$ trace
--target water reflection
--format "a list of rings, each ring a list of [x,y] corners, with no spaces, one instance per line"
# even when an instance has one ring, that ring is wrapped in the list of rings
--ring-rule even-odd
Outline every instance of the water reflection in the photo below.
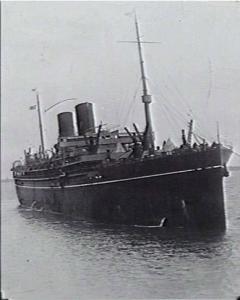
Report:
[[[92,223],[84,220],[80,221],[72,220],[57,214],[52,214],[44,212],[40,212],[28,209],[19,208],[20,215],[24,218],[27,223],[43,228],[47,230],[55,231],[65,239],[66,243],[78,244],[83,242],[93,246],[96,251],[106,251],[114,248],[118,251],[125,251],[125,254],[131,255],[131,251],[136,250],[144,256],[145,254],[152,255],[157,251],[167,252],[169,256],[173,256],[177,253],[184,256],[194,253],[200,257],[204,258],[221,255],[222,251],[226,252],[227,237],[225,231],[204,231],[188,230],[181,228],[176,229],[160,228],[139,227],[98,223]]]
[[[226,232],[206,231],[191,231],[180,228],[173,230],[166,228],[153,228],[113,225],[72,220],[61,215],[51,214],[44,211],[40,212],[28,209],[19,208],[9,211],[15,219],[12,225],[19,227],[15,230],[17,238],[23,245],[20,257],[19,248],[15,248],[19,257],[24,258],[20,266],[25,273],[28,269],[28,281],[37,270],[39,276],[39,283],[47,284],[44,280],[46,272],[51,275],[51,285],[55,292],[60,292],[59,282],[67,282],[63,284],[68,294],[64,294],[61,299],[78,299],[79,292],[85,298],[169,298],[218,298],[225,296],[233,295],[232,289],[236,290],[237,284],[234,279],[238,275],[232,266],[232,250],[233,240]],[[38,292],[41,287],[34,281]],[[13,261],[14,266],[19,261]],[[29,259],[28,264],[25,259]],[[9,265],[13,264],[9,260]]]

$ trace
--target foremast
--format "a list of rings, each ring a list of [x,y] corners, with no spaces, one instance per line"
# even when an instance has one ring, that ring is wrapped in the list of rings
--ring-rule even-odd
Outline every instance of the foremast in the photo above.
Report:
[[[154,139],[152,125],[152,121],[150,109],[150,105],[152,101],[152,97],[149,93],[149,92],[144,64],[142,46],[142,42],[140,37],[140,33],[139,26],[136,14],[135,15],[135,22],[137,41],[138,51],[139,55],[140,67],[142,83],[143,90],[142,101],[144,103],[145,117],[146,124],[144,140],[144,148],[145,150],[149,150],[150,154],[154,152]]]

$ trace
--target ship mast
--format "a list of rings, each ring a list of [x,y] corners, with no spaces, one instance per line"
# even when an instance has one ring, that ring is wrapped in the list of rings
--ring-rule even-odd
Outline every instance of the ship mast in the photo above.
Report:
[[[142,84],[143,89],[142,102],[144,103],[145,117],[146,122],[145,139],[145,146],[144,144],[145,149],[150,150],[153,154],[154,150],[154,140],[152,127],[152,123],[150,109],[150,105],[152,101],[151,96],[148,91],[148,87],[147,83],[146,74],[144,67],[143,53],[141,44],[142,44],[140,36],[139,24],[138,23],[136,13],[135,14],[135,22],[137,41],[138,49],[140,65]]]
[[[219,145],[220,143],[220,133],[219,122],[217,122],[217,141]]]
[[[36,92],[37,107],[39,123],[40,136],[41,144],[41,151],[43,155],[44,158],[45,155],[45,147],[43,131],[42,118],[41,113],[40,100],[39,93],[36,88],[32,90]]]

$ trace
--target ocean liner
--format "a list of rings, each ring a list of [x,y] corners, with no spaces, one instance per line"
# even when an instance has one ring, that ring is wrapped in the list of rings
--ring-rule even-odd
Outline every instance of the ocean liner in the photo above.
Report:
[[[145,73],[145,67],[143,59],[142,46],[137,18],[135,16],[136,40],[138,50],[143,91],[142,101],[144,107],[146,124],[144,131],[140,131],[135,123],[131,132],[126,126],[124,131],[105,129],[102,123],[95,127],[93,107],[92,103],[84,102],[75,106],[77,128],[78,134],[75,133],[72,112],[63,112],[58,115],[59,138],[51,151],[45,149],[42,126],[41,112],[38,92],[36,93],[41,143],[38,152],[34,153],[29,149],[24,151],[25,158],[23,163],[18,160],[13,163],[12,170],[18,198],[21,205],[39,210],[45,210],[62,214],[77,219],[88,219],[100,222],[107,222],[134,225],[169,227],[210,228],[225,229],[225,216],[223,182],[223,176],[229,176],[226,165],[232,153],[231,147],[224,146],[219,139],[208,144],[205,140],[193,142],[193,119],[188,123],[188,132],[180,131],[182,142],[177,148],[170,140],[164,141],[161,147],[155,144],[150,108],[152,100],[149,91]]]

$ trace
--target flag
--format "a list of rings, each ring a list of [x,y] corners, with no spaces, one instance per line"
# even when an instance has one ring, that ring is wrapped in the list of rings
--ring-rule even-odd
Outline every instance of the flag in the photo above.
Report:
[[[132,16],[135,12],[136,14],[136,10],[134,8],[132,11],[125,13],[125,16]]]
[[[37,106],[38,105],[32,105],[34,106],[31,106],[30,105],[29,110],[35,110]]]

